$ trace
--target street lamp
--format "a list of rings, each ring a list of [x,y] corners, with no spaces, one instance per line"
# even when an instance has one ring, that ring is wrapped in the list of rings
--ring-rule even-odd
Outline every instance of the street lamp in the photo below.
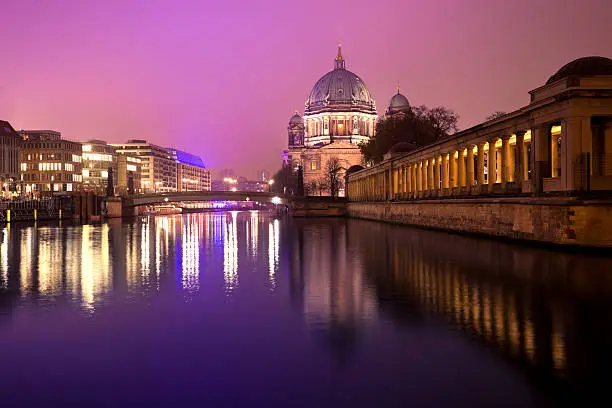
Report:
[[[275,179],[270,179],[268,182],[269,188],[269,192],[271,192],[272,185],[273,185],[275,181],[273,180]]]

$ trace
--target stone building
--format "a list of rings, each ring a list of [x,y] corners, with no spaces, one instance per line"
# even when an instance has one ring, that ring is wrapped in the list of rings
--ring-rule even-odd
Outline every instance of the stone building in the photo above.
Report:
[[[63,139],[60,132],[48,130],[20,130],[19,133],[23,140],[22,149],[21,170],[22,176],[21,180],[24,193],[43,192],[66,192],[82,190],[82,147],[80,143]]]
[[[176,163],[177,169],[177,187],[178,191],[211,191],[211,176],[210,171],[205,166],[201,158],[197,156],[176,149],[170,148],[167,150],[170,152]]]
[[[11,192],[15,192],[20,179],[20,170],[22,139],[8,122],[4,121],[0,121],[0,196],[10,195]]]
[[[357,75],[346,69],[340,46],[334,62],[334,69],[319,79],[314,86],[306,102],[303,119],[297,112],[290,120],[288,128],[288,148],[284,162],[295,172],[300,165],[303,170],[305,186],[325,178],[325,168],[331,157],[338,157],[344,171],[353,165],[360,164],[363,158],[357,144],[367,141],[374,135],[377,116],[375,103],[363,80]],[[343,195],[343,188],[339,193]]]
[[[145,140],[128,140],[126,143],[110,144],[116,148],[117,153],[124,154],[141,159],[141,187],[144,193],[175,192],[178,190],[177,181],[177,168],[175,160],[170,152],[166,148],[150,143]]]
[[[115,183],[116,187],[115,190],[117,194],[123,196],[129,194],[137,194],[142,193],[141,180],[141,159],[133,155],[129,154],[117,153],[117,174]]]
[[[612,59],[600,57],[588,57],[575,60],[562,67],[541,86],[531,91],[529,105],[454,134],[447,138],[409,152],[394,148],[382,162],[366,169],[353,168],[349,172],[347,213],[353,217],[383,220],[420,226],[559,244],[605,247],[612,247],[612,77]]]
[[[377,166],[353,173],[350,177],[350,196],[357,200],[410,199],[450,196],[467,196],[496,194],[513,195],[570,194],[587,191],[612,191],[612,60],[602,57],[586,57],[572,61],[561,68],[541,86],[529,92],[531,102],[522,108],[455,134],[448,138],[408,153],[399,151]]]
[[[83,186],[84,190],[95,192],[102,195],[106,194],[109,175],[109,170],[112,170],[113,178],[113,184],[117,185],[117,173],[118,173],[116,148],[100,140],[91,140],[82,142],[83,160],[83,167],[82,171],[83,179]]]

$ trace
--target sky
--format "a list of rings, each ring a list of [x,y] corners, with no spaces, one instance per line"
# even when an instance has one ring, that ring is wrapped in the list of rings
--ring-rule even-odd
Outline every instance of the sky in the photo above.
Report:
[[[0,119],[7,120],[17,129],[52,129],[73,140],[102,139],[111,142],[141,139],[199,154],[209,168],[233,168],[238,175],[253,177],[258,169],[278,170],[287,141],[287,124],[295,109],[302,113],[309,92],[316,81],[333,67],[337,44],[340,40],[347,67],[364,79],[382,114],[398,83],[412,105],[445,106],[459,113],[461,129],[476,125],[494,111],[511,111],[529,103],[528,91],[542,85],[558,68],[575,58],[591,55],[612,56],[612,3],[608,0],[318,0],[167,0],[0,0]]]

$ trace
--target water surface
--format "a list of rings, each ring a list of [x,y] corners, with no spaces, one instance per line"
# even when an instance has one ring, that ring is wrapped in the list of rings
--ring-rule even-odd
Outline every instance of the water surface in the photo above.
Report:
[[[54,406],[342,407],[553,406],[570,401],[583,404],[596,396],[606,397],[611,333],[612,259],[591,255],[569,254],[488,240],[356,220],[334,219],[291,220],[254,211],[144,218],[129,223],[118,221],[100,225],[15,225],[0,228],[0,396],[3,406]]]

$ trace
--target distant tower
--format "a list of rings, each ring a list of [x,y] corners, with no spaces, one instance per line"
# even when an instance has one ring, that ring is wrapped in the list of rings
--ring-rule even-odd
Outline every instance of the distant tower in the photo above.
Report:
[[[303,146],[304,142],[304,130],[305,132],[304,122],[301,116],[296,112],[291,118],[289,122],[288,131],[288,146]]]

